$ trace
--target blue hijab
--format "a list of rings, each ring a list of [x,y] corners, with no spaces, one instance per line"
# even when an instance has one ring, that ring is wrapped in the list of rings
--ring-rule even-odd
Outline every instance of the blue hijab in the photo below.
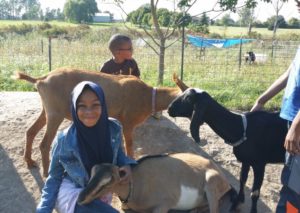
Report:
[[[95,164],[106,163],[112,163],[113,155],[110,133],[108,116],[106,106],[104,93],[101,87],[93,82],[87,81],[83,81],[75,86],[72,93],[72,113],[73,123],[71,128],[75,128],[77,133],[77,138],[80,155],[83,163],[89,175],[90,175],[91,169]],[[77,103],[78,99],[82,93],[87,88],[91,90],[96,94],[100,101],[102,109],[101,115],[99,119],[95,125],[91,127],[86,127],[79,119],[77,115]]]

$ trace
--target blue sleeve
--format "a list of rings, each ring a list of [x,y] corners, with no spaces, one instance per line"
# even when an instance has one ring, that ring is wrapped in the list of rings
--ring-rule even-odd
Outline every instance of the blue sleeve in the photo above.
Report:
[[[122,148],[123,138],[122,130],[122,126],[120,122],[117,120],[113,118],[109,118],[110,122],[110,128],[112,140],[113,156],[113,164],[115,164],[118,166],[122,166],[130,164],[137,164],[137,162],[133,159],[131,158],[126,156]]]
[[[122,137],[120,138],[121,142],[119,146],[117,157],[117,165],[120,167],[126,165],[133,164],[137,164],[137,162],[133,159],[125,155],[125,154],[123,150],[121,145],[122,143]]]
[[[59,160],[60,147],[64,137],[60,137],[58,135],[53,144],[53,145],[50,164],[49,169],[49,175],[47,179],[43,188],[40,203],[38,204],[36,212],[39,213],[51,213],[55,207],[55,205],[60,186],[62,182],[64,171],[64,169],[60,163]]]
[[[137,162],[133,159],[125,155],[125,154],[122,148],[123,140],[122,130],[122,126],[121,125],[117,126],[119,127],[117,133],[117,144],[116,142],[117,147],[115,147],[117,150],[117,157],[116,164],[120,167],[126,165],[133,164],[137,164]]]

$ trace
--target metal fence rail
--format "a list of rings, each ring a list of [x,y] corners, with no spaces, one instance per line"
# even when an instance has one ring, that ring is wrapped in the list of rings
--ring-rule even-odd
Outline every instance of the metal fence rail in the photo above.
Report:
[[[224,49],[214,48],[208,48],[204,50],[194,47],[190,44],[185,45],[184,66],[184,81],[191,86],[208,89],[217,96],[223,93],[225,88],[233,88],[225,93],[233,93],[229,96],[234,98],[238,89],[240,93],[245,93],[243,97],[247,98],[247,94],[246,88],[253,88],[253,84],[263,90],[283,72],[286,70],[294,56],[298,47],[298,42],[292,41],[282,41],[274,42],[266,40],[267,41],[256,41],[251,43]],[[49,68],[49,41],[46,39],[38,39],[18,38],[20,39],[4,40],[0,40],[0,82],[1,90],[5,90],[5,81],[15,70],[22,69],[33,75],[38,76],[45,74]],[[70,41],[63,39],[51,39],[51,69],[66,66],[94,70],[98,70],[102,63],[111,58],[111,54],[108,50],[107,43],[101,44],[88,41]],[[145,45],[134,45],[134,57],[138,63],[142,74],[141,78],[148,83],[155,84],[158,76],[158,57],[151,48]],[[179,74],[181,66],[181,45],[179,42],[166,50],[165,59],[165,70],[164,81],[165,85],[172,85],[171,75],[175,72]],[[248,51],[253,51],[257,57],[256,63],[250,64],[245,62],[244,57]]]

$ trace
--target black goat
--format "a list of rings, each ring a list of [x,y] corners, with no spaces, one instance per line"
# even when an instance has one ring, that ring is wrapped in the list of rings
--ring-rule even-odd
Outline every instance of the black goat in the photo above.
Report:
[[[252,202],[251,213],[257,212],[257,203],[264,176],[265,167],[267,163],[283,163],[285,155],[284,140],[287,133],[287,124],[284,120],[280,118],[278,113],[272,113],[264,111],[248,112],[244,114],[240,114],[232,113],[213,99],[208,93],[194,89],[188,89],[178,97],[169,105],[168,112],[171,117],[187,117],[191,118],[190,130],[193,138],[197,143],[200,143],[199,131],[199,127],[205,122],[228,144],[233,146],[233,152],[236,157],[242,164],[240,175],[240,190],[235,205],[237,206],[245,200],[244,189],[247,179],[250,166],[253,168],[254,176],[254,182],[252,188],[251,196]]]
[[[245,56],[245,62],[247,63],[248,62],[250,64],[254,63],[256,59],[255,53],[252,51],[247,52],[247,54],[249,55]]]

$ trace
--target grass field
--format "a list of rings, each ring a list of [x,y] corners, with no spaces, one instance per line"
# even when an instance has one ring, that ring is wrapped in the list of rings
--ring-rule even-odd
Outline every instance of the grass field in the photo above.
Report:
[[[205,55],[200,55],[200,50],[188,44],[185,48],[185,53],[183,79],[186,84],[206,90],[215,98],[227,107],[231,109],[244,110],[250,109],[255,100],[288,66],[295,54],[299,42],[283,42],[279,41],[272,49],[271,41],[266,41],[262,44],[260,40],[241,46],[241,62],[240,59],[240,47],[238,46],[226,49],[217,49],[219,48],[206,49]],[[21,81],[15,81],[9,77],[17,70],[24,70],[32,76],[40,76],[49,72],[48,53],[48,39],[34,33],[26,36],[17,36],[13,35],[6,39],[0,40],[0,90],[11,91],[19,90],[32,91],[33,89],[32,85]],[[100,65],[105,61],[112,57],[107,47],[107,41],[112,34],[119,32],[126,33],[126,31],[117,26],[96,26],[93,30],[79,40],[69,41],[61,38],[53,39],[51,44],[52,50],[52,69],[64,66],[68,66],[85,69],[98,70]],[[134,43],[134,57],[138,63],[142,74],[141,79],[152,86],[156,86],[158,71],[158,57],[151,48],[141,45],[136,38],[132,36]],[[164,86],[175,86],[171,79],[174,72],[181,74],[181,45],[179,42],[167,49],[165,59],[165,65]],[[251,65],[245,63],[243,56],[248,50],[253,50],[255,53],[264,55],[268,58],[265,62]],[[280,105],[281,95],[279,95],[267,105],[267,109],[277,109]],[[0,22],[0,27],[10,22]]]
[[[222,36],[229,37],[239,37],[247,35],[247,30],[249,30],[245,27],[235,27],[217,26],[211,26],[209,27],[210,33],[217,33]],[[300,36],[300,29],[278,29],[276,34],[278,38],[282,38],[293,35],[294,34]],[[265,28],[255,28],[255,26],[252,30],[252,32],[256,32],[260,34],[261,34],[264,39],[268,39],[272,38],[273,33],[274,32]]]

